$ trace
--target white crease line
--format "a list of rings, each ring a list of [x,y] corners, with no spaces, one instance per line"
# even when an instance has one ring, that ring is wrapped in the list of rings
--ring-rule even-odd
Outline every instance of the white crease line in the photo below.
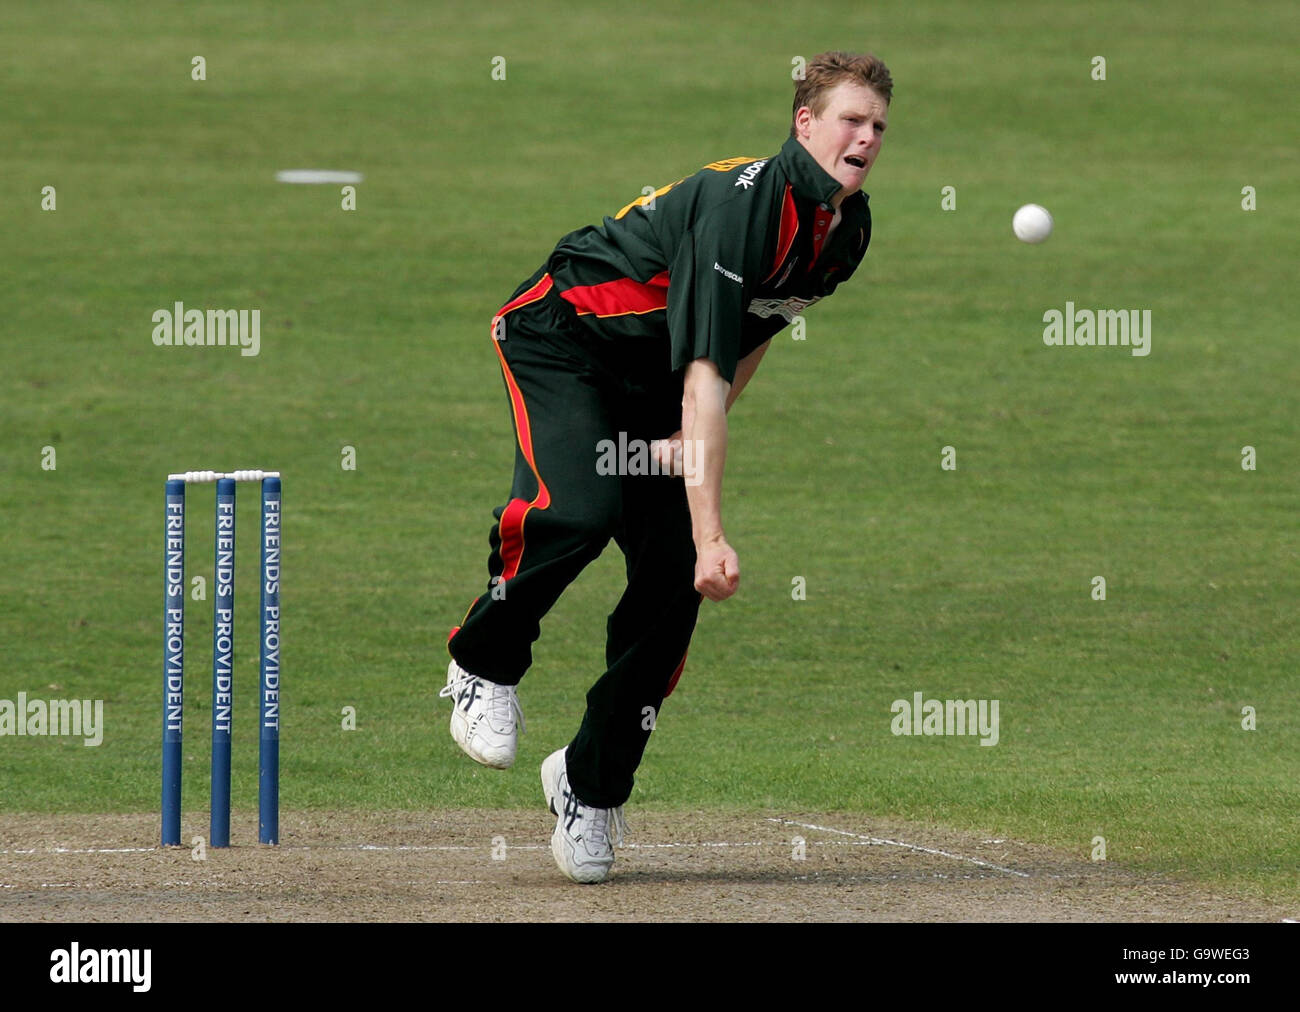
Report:
[[[273,849],[280,851],[340,850],[345,851],[469,851],[487,849],[487,845],[375,845],[365,844],[353,845],[278,845]],[[190,848],[178,846],[169,848],[155,847],[115,848],[30,848],[6,850],[0,848],[0,855],[13,855],[26,856],[52,854],[67,855],[119,854],[124,853],[149,853],[168,850],[180,853]],[[550,849],[542,845],[518,845],[511,848],[516,850],[533,849]]]
[[[488,849],[488,845],[332,845],[285,847],[280,849],[323,850],[406,851],[479,851]],[[785,841],[694,842],[677,842],[645,843],[624,843],[618,850],[669,848],[689,848],[693,847],[718,848],[767,847],[788,848],[790,844]],[[864,841],[853,840],[849,841],[810,841],[811,846],[866,846],[871,844]],[[507,850],[550,850],[548,845],[508,844]]]
[[[280,851],[360,851],[393,852],[480,851],[490,849],[489,844],[467,845],[401,845],[341,844],[337,845],[279,845],[273,849]],[[90,848],[60,848],[0,850],[0,855],[12,855],[29,856],[51,854],[62,855],[76,855],[148,853],[170,850],[179,853],[188,849],[184,847]],[[770,847],[789,848],[787,841],[684,842],[628,843],[619,849],[721,848]],[[878,841],[862,838],[845,841],[809,841],[809,846],[874,846]],[[549,850],[549,845],[516,844],[507,846],[511,851]]]
[[[78,883],[37,883],[32,886],[22,886],[15,884],[4,883],[0,884],[0,888],[7,889],[18,889],[29,890],[33,888],[45,889],[50,888],[78,888]],[[88,884],[81,888],[94,888]]]
[[[480,851],[492,849],[488,844],[472,845],[378,845],[362,844],[360,845],[331,845],[292,847],[284,849],[318,850],[353,850],[386,852],[423,851]],[[541,845],[524,845],[508,845],[508,850],[549,850],[549,847]]]
[[[150,852],[160,849],[156,847],[100,848],[72,848],[53,847],[49,848],[33,848],[6,850],[0,850],[0,855],[69,854],[99,854],[122,853],[143,853]]]
[[[753,847],[773,846],[788,847],[783,841],[778,841],[774,844],[756,841],[748,841],[744,842],[676,842],[654,843],[625,843],[618,849],[660,849],[702,847],[706,848]]]
[[[979,859],[904,842],[872,837],[834,828],[807,824],[788,819],[767,818],[765,821],[782,823],[810,830],[834,833],[867,841],[874,845],[884,845],[900,847],[914,851],[968,862],[973,864],[1016,876],[1030,878],[1028,873],[993,864]]]
[[[791,844],[787,841],[745,841],[743,842],[677,842],[636,844],[632,843],[624,844],[620,849],[691,848],[692,847],[719,848],[768,847],[790,849]],[[809,846],[867,846],[876,845],[870,840],[848,840],[846,841],[808,841]]]
[[[827,877],[821,872],[814,872],[806,875],[795,876],[795,881],[821,881],[825,879],[832,879],[836,882],[850,881],[863,882],[896,881],[901,880],[916,881],[918,877],[894,874],[883,877],[869,873],[859,874],[850,874],[832,873]],[[977,873],[966,873],[961,875],[932,872],[921,877],[925,879],[948,881],[977,881],[996,878]]]
[[[282,846],[280,850],[351,850],[389,852],[410,851],[478,851],[489,849],[488,844],[468,845],[384,845],[360,844],[352,845]],[[787,841],[684,842],[642,843],[625,843],[618,849],[689,848],[694,847],[717,848],[770,847],[789,848]],[[859,840],[846,841],[811,841],[810,846],[868,846],[870,842]],[[549,850],[549,845],[523,844],[508,844],[507,849],[512,851],[533,850]]]

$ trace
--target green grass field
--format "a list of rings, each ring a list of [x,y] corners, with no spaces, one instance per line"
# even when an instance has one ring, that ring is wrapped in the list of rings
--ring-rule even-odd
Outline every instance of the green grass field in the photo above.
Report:
[[[0,205],[0,697],[103,698],[107,725],[102,747],[59,738],[0,738],[0,810],[15,813],[157,811],[163,475],[181,467],[263,466],[285,471],[284,807],[374,809],[537,804],[536,763],[571,737],[603,657],[604,619],[621,592],[621,559],[612,545],[548,617],[522,697],[529,723],[515,772],[496,776],[465,760],[446,735],[444,637],[483,585],[491,511],[509,492],[510,416],[486,330],[492,313],[563,235],[718,157],[774,154],[788,133],[791,59],[831,48],[877,51],[897,80],[888,138],[869,182],[876,237],[855,279],[808,313],[805,341],[781,335],[732,415],[724,516],[744,572],[739,596],[704,608],[683,682],[664,710],[629,808],[837,810],[851,826],[895,816],[1027,839],[1086,855],[1101,834],[1112,862],[1206,881],[1240,895],[1300,897],[1300,682],[1298,675],[1300,437],[1294,103],[1300,17],[1294,4],[1127,3],[819,4],[796,16],[745,3],[665,3],[629,16],[623,6],[290,2],[212,6],[51,2],[0,13],[0,124],[6,181]],[[241,487],[235,803],[255,805],[255,495]],[[179,300],[193,308],[262,308],[261,353],[153,346],[151,313]],[[1152,310],[1152,351],[1044,346],[1042,314],[1070,300],[1080,307]],[[891,701],[926,697],[1000,699],[1001,742],[891,735]],[[206,804],[210,602],[189,602],[186,808]],[[361,170],[356,211],[342,211],[338,186],[280,186],[274,171],[298,166]],[[189,575],[212,575],[211,488],[190,492]],[[1039,248],[1014,241],[1010,214],[1030,200],[1053,210],[1057,233]],[[57,188],[57,211],[40,210],[43,186]],[[943,186],[956,187],[957,210],[940,210]],[[1258,210],[1242,210],[1242,187],[1256,187]],[[1095,55],[1107,58],[1106,81],[1089,76]],[[193,56],[206,58],[206,81],[191,80]]]

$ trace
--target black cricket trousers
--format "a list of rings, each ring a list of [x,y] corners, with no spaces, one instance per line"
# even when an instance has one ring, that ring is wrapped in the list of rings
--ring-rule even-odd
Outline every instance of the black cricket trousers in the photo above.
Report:
[[[603,440],[647,443],[673,434],[681,425],[681,381],[659,371],[649,385],[628,379],[560,297],[544,267],[518,289],[493,320],[492,340],[501,364],[516,435],[516,455],[510,500],[493,511],[497,522],[490,531],[489,584],[448,638],[449,654],[466,671],[499,684],[518,685],[529,667],[542,618],[566,588],[613,538],[626,557],[627,588],[607,622],[606,671],[587,692],[585,717],[565,753],[569,784],[582,802],[609,809],[625,803],[661,705],[680,677],[702,597],[694,588],[695,553],[684,478],[657,474],[601,474],[596,465]]]

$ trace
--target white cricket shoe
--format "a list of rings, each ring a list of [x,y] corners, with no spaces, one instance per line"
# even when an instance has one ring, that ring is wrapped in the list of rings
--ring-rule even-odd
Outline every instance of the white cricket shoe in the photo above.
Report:
[[[552,854],[561,871],[573,881],[586,884],[602,882],[607,878],[614,861],[614,847],[622,845],[626,827],[622,807],[602,809],[589,806],[579,800],[569,787],[564,748],[549,755],[541,767],[541,780],[550,811],[557,816],[557,824],[551,839]]]
[[[519,704],[515,686],[497,684],[470,674],[452,660],[448,668],[446,685],[439,693],[439,698],[452,698],[453,710],[450,721],[450,734],[464,752],[481,764],[498,769],[508,769],[515,761],[517,745],[517,720],[519,730],[525,729],[522,711]]]

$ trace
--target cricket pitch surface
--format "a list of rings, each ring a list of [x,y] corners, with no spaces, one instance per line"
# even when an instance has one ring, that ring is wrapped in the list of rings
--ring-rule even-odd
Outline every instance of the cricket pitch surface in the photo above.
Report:
[[[610,880],[598,886],[578,886],[561,877],[548,849],[555,818],[541,808],[522,810],[453,809],[422,812],[285,812],[278,848],[257,845],[256,812],[235,812],[227,850],[158,847],[159,819],[151,815],[0,815],[0,920],[17,922],[254,921],[708,921],[741,922],[960,921],[1274,921],[1297,916],[1294,906],[1231,898],[1202,885],[1136,873],[1117,865],[1034,845],[843,813],[727,813],[626,810],[630,827]],[[206,813],[194,812],[183,821],[183,840],[207,834]]]

